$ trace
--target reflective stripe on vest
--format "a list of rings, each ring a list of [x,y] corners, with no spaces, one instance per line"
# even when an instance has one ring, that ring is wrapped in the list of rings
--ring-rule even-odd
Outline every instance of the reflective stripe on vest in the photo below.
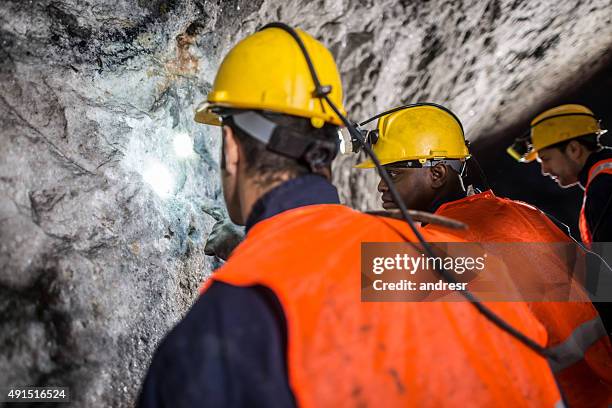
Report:
[[[557,373],[583,359],[588,349],[600,339],[608,336],[599,316],[589,321],[585,322],[576,328],[568,338],[563,342],[555,346],[547,348],[546,352],[553,372]]]
[[[602,173],[612,174],[612,159],[606,159],[595,163],[589,172],[583,198],[583,203],[580,211],[579,222],[579,227],[581,238],[584,244],[590,247],[593,241],[592,236],[586,217],[585,211],[588,187],[593,179],[598,175]]]

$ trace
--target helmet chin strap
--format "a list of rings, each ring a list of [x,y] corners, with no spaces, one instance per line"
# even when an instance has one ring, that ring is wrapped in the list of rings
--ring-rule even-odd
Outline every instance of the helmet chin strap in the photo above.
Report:
[[[337,140],[321,140],[305,136],[295,130],[277,124],[256,111],[241,111],[231,115],[234,124],[243,131],[266,146],[267,149],[282,155],[301,161],[309,166],[312,172],[318,173],[322,167],[329,166],[337,153],[339,147]]]
[[[464,177],[463,172],[464,174],[465,165],[464,165],[461,172],[459,172],[458,176],[460,185],[461,185],[462,190],[467,192],[467,190],[464,183]],[[467,187],[472,187],[471,185]]]
[[[481,193],[479,189],[475,188],[473,184],[465,185],[466,179],[468,175],[467,166],[468,168],[468,162],[472,157],[471,157],[462,162],[460,171],[458,173],[459,180],[461,187],[466,193],[468,195],[472,195],[477,193]]]
[[[253,111],[245,111],[232,115],[234,123],[242,130],[263,144],[268,145],[274,132],[278,126],[273,122]]]

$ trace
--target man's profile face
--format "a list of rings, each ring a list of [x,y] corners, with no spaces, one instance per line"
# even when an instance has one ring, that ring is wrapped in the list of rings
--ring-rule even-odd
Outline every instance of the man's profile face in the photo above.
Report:
[[[564,149],[554,147],[541,149],[538,153],[537,161],[540,163],[542,175],[548,176],[556,182],[560,187],[565,188],[575,185],[578,181],[578,176],[579,170],[577,165],[567,154]]]
[[[234,223],[238,225],[244,225],[244,222],[241,211],[238,176],[239,178],[239,148],[234,137],[233,131],[227,126],[223,126],[222,131],[222,135],[223,139],[221,153],[221,180],[224,198],[230,219]]]
[[[425,211],[430,208],[433,197],[433,191],[430,186],[429,179],[429,168],[399,168],[386,165],[386,168],[400,196],[408,209]],[[389,210],[398,208],[392,197],[388,187],[382,178],[378,185],[378,191],[382,193],[381,197],[383,209]]]

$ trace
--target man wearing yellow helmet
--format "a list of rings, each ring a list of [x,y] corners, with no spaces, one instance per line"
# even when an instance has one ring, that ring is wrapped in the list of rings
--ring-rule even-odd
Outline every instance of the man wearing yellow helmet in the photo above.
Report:
[[[551,178],[562,188],[578,185],[584,190],[584,197],[579,219],[579,225],[582,241],[589,246],[594,242],[612,242],[612,149],[602,147],[598,138],[607,131],[601,128],[599,122],[591,110],[584,106],[572,104],[555,107],[540,114],[531,123],[530,138],[517,139],[517,143],[508,149],[509,153],[522,162],[530,162],[537,159],[541,166],[542,174]]]
[[[360,250],[362,242],[403,242],[418,239],[404,222],[364,214],[338,204],[338,194],[329,181],[329,164],[337,150],[337,125],[348,122],[343,114],[341,85],[337,69],[329,50],[305,32],[275,23],[244,39],[231,50],[221,65],[206,104],[197,110],[196,121],[223,124],[222,173],[224,196],[232,221],[246,225],[247,237],[204,285],[200,299],[158,347],[138,400],[141,407],[299,406],[303,407],[366,406],[444,406],[449,404],[479,406],[555,406],[561,398],[545,359],[533,352],[545,343],[545,331],[523,305],[495,305],[496,312],[536,345],[533,349],[493,324],[470,302],[418,304],[411,302],[361,302]],[[463,241],[451,233],[435,232],[435,239],[447,242]],[[422,231],[423,239],[434,240],[432,233]]]
[[[460,120],[449,110],[439,105],[422,103],[396,108],[374,117],[379,119],[376,129],[368,134],[368,138],[373,144],[373,150],[390,173],[394,186],[400,193],[407,207],[416,210],[427,211],[463,222],[469,227],[463,236],[470,242],[520,242],[551,243],[571,241],[542,212],[526,204],[498,197],[491,190],[467,196],[462,179],[465,166],[470,157]],[[577,348],[556,357],[560,363],[554,370],[571,406],[606,406],[612,402],[612,347],[596,310],[583,292],[584,302],[532,302],[528,306],[548,331],[548,347],[552,350],[561,350],[563,345],[578,337],[590,339]],[[526,258],[521,272],[533,276],[566,278],[572,269],[559,271],[560,262],[552,247],[537,243],[533,248],[535,261]],[[389,187],[382,179],[378,185],[384,208],[390,210],[397,208],[390,197]],[[429,224],[423,230],[445,230],[440,225]],[[374,164],[369,159],[356,167],[369,169]]]
[[[470,154],[463,136],[463,127],[458,118],[449,110],[439,105],[424,103],[393,109],[379,119],[376,129],[369,133],[369,139],[375,140],[373,148],[381,162],[387,169],[406,205],[410,209],[433,212],[443,203],[463,198],[466,194],[461,177]],[[378,189],[382,194],[382,204],[385,209],[396,209],[388,187],[381,178]],[[369,159],[355,167],[359,168],[374,168],[373,162]]]

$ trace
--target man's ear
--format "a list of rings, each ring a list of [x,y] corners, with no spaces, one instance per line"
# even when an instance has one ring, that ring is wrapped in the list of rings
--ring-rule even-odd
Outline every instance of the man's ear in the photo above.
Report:
[[[448,171],[447,166],[442,163],[438,163],[438,164],[430,168],[431,186],[436,189],[441,187],[445,185],[448,175]]]
[[[238,165],[240,161],[240,151],[237,139],[232,129],[228,126],[223,126],[223,134],[222,161],[222,169],[230,174],[236,174],[238,171]]]
[[[568,157],[575,161],[578,161],[584,152],[583,153],[584,148],[583,147],[579,142],[575,140],[571,140],[567,145],[565,149],[565,153],[566,153]]]

